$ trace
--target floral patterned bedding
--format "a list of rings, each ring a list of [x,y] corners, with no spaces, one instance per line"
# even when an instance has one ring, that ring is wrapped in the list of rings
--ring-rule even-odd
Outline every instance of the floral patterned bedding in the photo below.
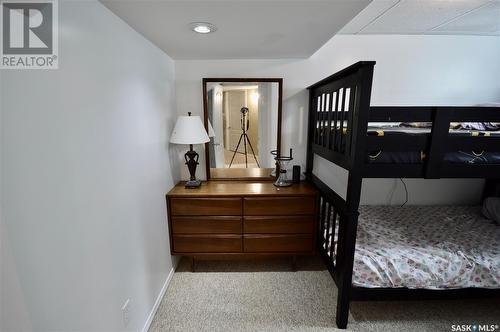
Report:
[[[361,206],[357,235],[353,277],[353,285],[366,288],[387,287],[396,287],[440,289],[475,287],[486,288],[500,288],[500,227],[482,216],[479,207],[455,206]]]

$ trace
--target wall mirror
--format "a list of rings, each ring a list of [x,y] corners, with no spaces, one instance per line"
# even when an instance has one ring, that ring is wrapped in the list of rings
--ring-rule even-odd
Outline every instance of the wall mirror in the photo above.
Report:
[[[204,122],[211,141],[205,145],[207,167],[207,179],[248,180],[272,180],[276,177],[273,172],[275,168],[274,156],[280,153],[281,130],[282,90],[282,78],[203,78],[203,89]]]

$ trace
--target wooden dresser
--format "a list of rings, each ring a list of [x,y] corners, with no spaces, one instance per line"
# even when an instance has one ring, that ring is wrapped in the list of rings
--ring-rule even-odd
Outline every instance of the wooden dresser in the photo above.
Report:
[[[296,184],[286,188],[277,188],[271,182],[223,181],[209,181],[203,183],[200,189],[185,189],[183,183],[179,183],[166,195],[167,203],[171,250],[171,254],[196,257],[209,256],[293,255],[314,253],[316,229],[316,216],[318,208],[318,193],[312,185],[305,183]]]

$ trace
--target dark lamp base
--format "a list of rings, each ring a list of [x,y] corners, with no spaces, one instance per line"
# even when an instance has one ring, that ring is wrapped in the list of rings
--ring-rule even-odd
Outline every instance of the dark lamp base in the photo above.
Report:
[[[186,152],[185,156],[184,156],[190,175],[190,180],[186,182],[185,187],[186,188],[199,188],[201,185],[201,181],[196,179],[195,174],[199,156],[193,149],[193,145],[191,143],[190,146],[190,150]]]
[[[199,188],[201,185],[201,181],[199,180],[190,180],[186,182],[185,187],[186,188],[192,188],[190,189]]]

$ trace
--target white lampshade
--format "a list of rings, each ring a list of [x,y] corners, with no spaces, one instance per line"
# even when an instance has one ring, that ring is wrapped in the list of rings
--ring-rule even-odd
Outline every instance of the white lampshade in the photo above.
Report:
[[[199,116],[179,116],[177,120],[170,139],[170,142],[176,144],[200,144],[205,143],[210,141],[210,140]]]
[[[216,136],[214,130],[210,121],[209,119],[208,121],[208,136],[210,137],[214,137]]]

